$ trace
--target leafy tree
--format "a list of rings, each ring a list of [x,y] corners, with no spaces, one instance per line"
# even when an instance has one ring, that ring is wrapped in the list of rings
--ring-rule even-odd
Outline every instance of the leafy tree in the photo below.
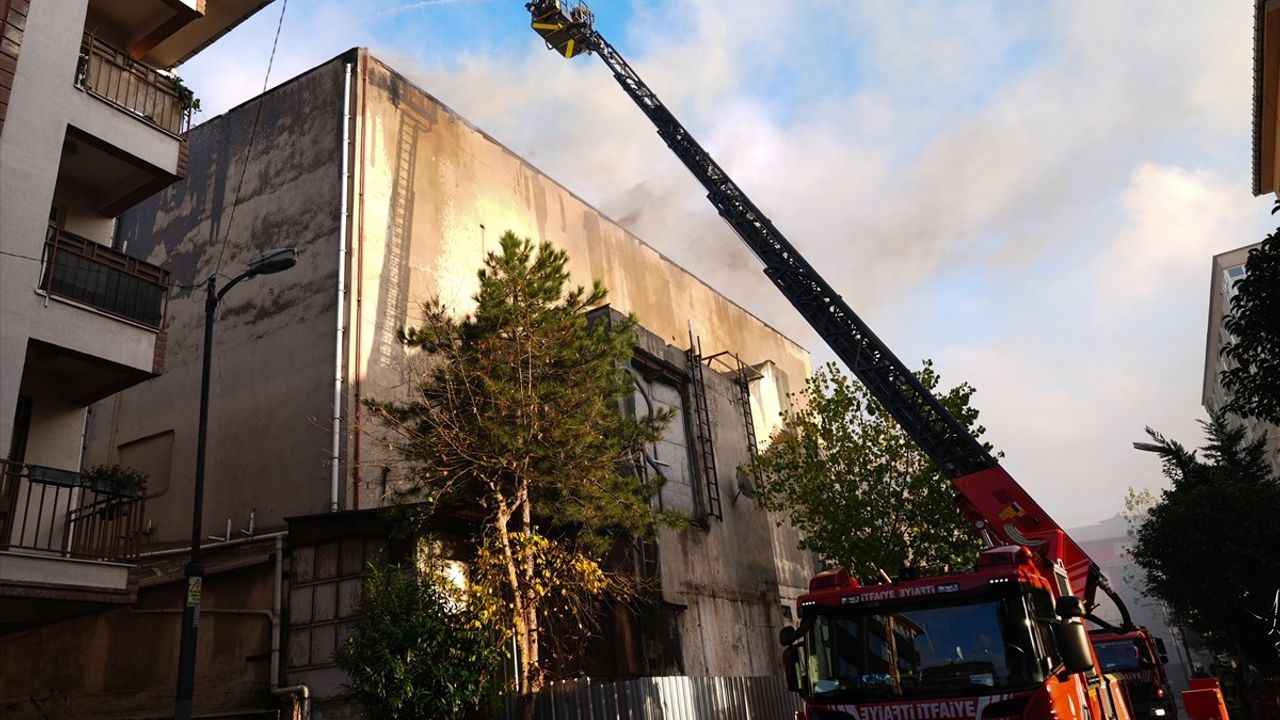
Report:
[[[371,567],[365,579],[364,592],[352,635],[340,646],[335,659],[350,677],[351,684],[371,720],[435,720],[460,717],[478,704],[485,681],[499,657],[492,630],[459,600],[459,592],[448,585],[437,565],[430,564],[421,569],[398,567]]]
[[[825,562],[845,566],[858,578],[876,578],[880,569],[890,573],[907,564],[938,571],[971,566],[982,543],[953,502],[954,487],[859,382],[852,380],[831,363],[818,370],[807,382],[805,389],[794,398],[783,430],[758,460],[761,471],[761,502],[766,508],[788,512],[791,520],[803,533],[802,547],[815,551]],[[979,411],[969,404],[975,389],[966,382],[940,395],[940,401],[979,438],[986,431],[976,423]],[[936,392],[940,377],[928,360],[916,375],[926,388]]]
[[[1207,443],[1196,452],[1148,427],[1171,487],[1163,491],[1136,528],[1131,556],[1146,572],[1148,592],[1168,607],[1177,622],[1199,631],[1213,648],[1234,654],[1241,660],[1280,670],[1280,655],[1266,638],[1273,599],[1280,586],[1280,522],[1280,480],[1272,474],[1266,461],[1264,439],[1247,440],[1245,431],[1217,413],[1204,423]]]
[[[1223,346],[1222,354],[1235,361],[1237,366],[1222,373],[1223,387],[1233,395],[1224,409],[1241,416],[1257,418],[1280,426],[1280,227],[1257,247],[1251,250],[1246,263],[1247,275],[1236,283],[1237,293],[1231,298],[1231,309],[1224,325],[1234,338]]]
[[[568,612],[573,616],[551,636],[562,637],[588,627],[596,597],[622,583],[623,576],[606,574],[600,564],[608,551],[621,541],[651,536],[666,518],[648,502],[662,480],[639,473],[642,444],[657,440],[669,415],[641,418],[623,416],[619,408],[632,389],[624,368],[633,353],[635,321],[589,323],[584,312],[606,301],[604,286],[568,289],[567,254],[545,243],[537,247],[507,231],[501,238],[501,250],[485,257],[473,313],[457,318],[436,298],[423,304],[423,324],[400,332],[403,343],[423,359],[408,402],[368,402],[389,431],[389,442],[411,465],[411,476],[399,499],[442,509],[461,507],[480,514],[481,541],[476,573],[482,592],[477,596],[516,637],[522,713],[531,718],[533,696],[545,682],[544,623]]]

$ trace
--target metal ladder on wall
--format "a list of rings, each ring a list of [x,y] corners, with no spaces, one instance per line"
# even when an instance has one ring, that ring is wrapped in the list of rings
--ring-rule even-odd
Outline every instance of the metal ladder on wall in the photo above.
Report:
[[[723,520],[720,492],[716,465],[711,423],[705,381],[700,339],[695,339],[691,331],[688,359],[691,394],[694,402],[695,443],[699,462],[698,469],[705,484],[706,492],[705,519],[713,518]]]
[[[750,478],[752,482],[756,481],[758,474],[757,462],[758,448],[754,425],[750,396],[750,378],[748,373],[751,368],[743,362],[739,356],[732,354],[736,366],[735,370],[737,384],[740,392],[739,399],[742,408],[745,432],[747,441]]]
[[[739,495],[752,493],[758,477],[757,457],[759,450],[754,427],[754,421],[751,406],[750,383],[760,377],[753,368],[745,363],[737,354],[730,351],[723,351],[701,358],[702,363],[711,368],[713,362],[718,362],[724,369],[724,374],[732,379],[740,392],[735,402],[739,403],[742,413],[743,428],[748,452],[747,470],[749,483],[744,485],[743,478],[739,477],[737,489],[730,500],[735,504]]]
[[[378,350],[380,363],[388,366],[394,364],[395,333],[406,321],[407,307],[399,307],[407,292],[407,266],[405,257],[413,206],[412,189],[415,173],[419,131],[419,124],[410,117],[402,117],[397,140],[394,184],[390,202],[387,238],[385,245],[384,271],[381,276],[382,289],[380,294],[394,302],[396,307],[382,308],[388,331],[382,335],[387,339]]]

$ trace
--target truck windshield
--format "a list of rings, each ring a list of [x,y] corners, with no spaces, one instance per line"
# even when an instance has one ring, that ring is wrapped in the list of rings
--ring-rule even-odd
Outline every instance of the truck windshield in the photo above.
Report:
[[[912,697],[983,694],[1037,686],[1045,680],[1046,643],[1040,624],[1020,594],[940,603],[855,608],[843,607],[818,610],[806,643],[809,693],[816,698],[848,701]]]
[[[1143,669],[1152,665],[1147,653],[1140,643],[1134,640],[1126,639],[1119,640],[1099,642],[1094,645],[1096,655],[1104,672]]]

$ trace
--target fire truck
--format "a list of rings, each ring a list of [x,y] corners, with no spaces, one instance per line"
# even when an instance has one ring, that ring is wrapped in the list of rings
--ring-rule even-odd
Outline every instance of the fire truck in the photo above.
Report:
[[[1124,681],[1124,689],[1128,705],[1135,720],[1151,720],[1176,717],[1176,702],[1164,667],[1169,661],[1166,648],[1162,639],[1151,635],[1145,628],[1133,628],[1131,623],[1126,623],[1128,630],[1124,626],[1091,630],[1090,635],[1099,662],[1104,672],[1119,675]]]
[[[1104,674],[1083,621],[1092,617],[1099,589],[1123,606],[1096,564],[999,464],[987,449],[939,402],[807,261],[676,118],[612,45],[594,27],[594,15],[584,3],[559,0],[528,1],[531,25],[551,49],[567,58],[595,54],[605,63],[621,87],[651,121],[660,137],[707,191],[708,200],[763,264],[766,275],[901,427],[955,485],[957,505],[987,543],[972,572],[921,578],[910,572],[866,586],[840,568],[820,573],[798,600],[799,625],[781,630],[788,686],[803,697],[802,720],[903,720],[1021,718],[1032,720],[1129,720],[1120,677]]]

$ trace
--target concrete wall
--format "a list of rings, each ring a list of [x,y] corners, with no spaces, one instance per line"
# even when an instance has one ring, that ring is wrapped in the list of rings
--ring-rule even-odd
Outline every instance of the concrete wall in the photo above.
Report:
[[[732,350],[750,365],[766,364],[766,378],[755,385],[753,402],[757,433],[762,446],[776,428],[791,377],[801,382],[810,372],[807,352],[669,260],[377,60],[365,56],[361,81],[362,107],[356,198],[355,261],[351,315],[361,319],[350,345],[349,366],[361,369],[359,393],[349,405],[359,411],[358,399],[401,397],[404,390],[403,353],[395,341],[395,329],[414,322],[420,300],[433,294],[460,311],[469,310],[479,282],[475,274],[485,253],[496,250],[499,234],[508,230],[567,250],[573,281],[584,285],[600,279],[610,291],[609,302],[617,311],[634,313],[650,336],[647,342],[673,346],[650,348],[657,357],[688,346],[690,321],[706,355]],[[706,371],[724,520],[678,532],[664,529],[659,544],[664,600],[677,606],[685,673],[696,675],[766,675],[778,672],[780,653],[776,640],[784,598],[793,602],[814,570],[811,556],[796,549],[798,536],[744,497],[733,503],[736,468],[748,460],[747,446],[737,386],[713,370]],[[355,435],[351,442],[362,444],[359,487],[361,505],[380,502],[381,477],[370,470],[378,457],[369,440]],[[690,491],[674,483],[663,491],[665,502]],[[784,592],[778,568],[786,575]]]
[[[723,350],[738,352],[749,365],[771,360],[787,377],[799,379],[809,375],[809,353],[671,261],[374,58],[365,56],[361,84],[362,120],[357,139],[362,160],[357,164],[354,244],[352,314],[362,320],[355,325],[348,363],[360,372],[359,398],[396,397],[402,390],[401,351],[395,341],[395,328],[414,320],[421,299],[434,295],[461,311],[469,309],[478,284],[476,274],[485,253],[498,249],[498,238],[506,229],[538,241],[548,241],[568,251],[573,282],[588,285],[597,278],[610,290],[609,302],[616,310],[634,313],[642,325],[668,343],[687,348],[690,320],[707,356]],[[363,471],[360,478],[361,505],[376,501],[381,488],[377,477]],[[366,460],[369,444],[366,439],[359,451]]]
[[[337,58],[190,132],[189,177],[121,216],[120,235],[130,252],[172,269],[178,284],[189,286],[218,272],[235,276],[267,248],[292,246],[299,250],[299,263],[286,273],[248,279],[227,293],[217,312],[211,380],[205,525],[208,534],[223,534],[229,518],[234,530],[247,528],[251,510],[258,528],[283,527],[283,517],[328,509],[339,215],[340,137],[343,61]],[[170,301],[166,374],[95,405],[89,425],[87,464],[118,462],[127,449],[143,450],[139,441],[172,433],[171,443],[156,443],[156,457],[138,451],[130,461],[168,469],[166,481],[153,487],[146,503],[155,528],[152,543],[173,542],[189,537],[204,320],[204,289],[178,289]],[[260,112],[251,152],[248,147],[254,116]],[[232,213],[242,172],[245,179]]]
[[[0,717],[12,720],[70,718],[171,717],[176,684],[182,600],[185,588],[180,557],[146,569],[136,605],[50,624],[29,631],[0,636]],[[215,550],[208,554],[198,649],[195,704],[196,714],[233,710],[244,712],[280,708],[279,701],[269,695],[273,594],[272,541],[256,546]],[[156,583],[159,572],[165,572],[165,581]]]

